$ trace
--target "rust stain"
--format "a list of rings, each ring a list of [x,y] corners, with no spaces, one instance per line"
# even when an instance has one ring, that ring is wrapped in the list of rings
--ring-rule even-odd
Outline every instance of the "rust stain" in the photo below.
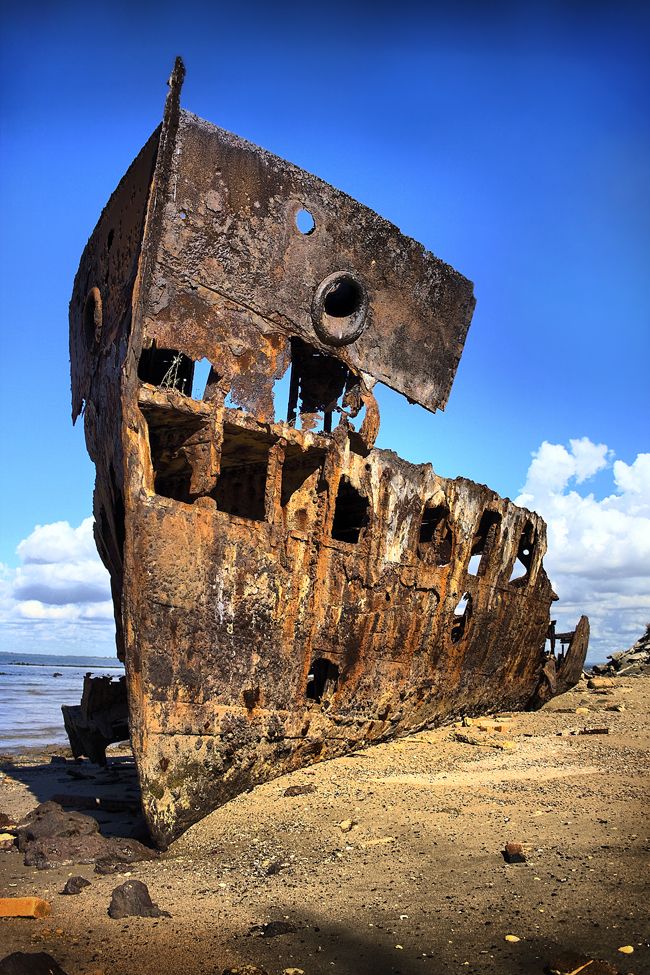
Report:
[[[306,764],[468,714],[537,706],[577,681],[587,651],[588,621],[545,650],[554,593],[543,567],[547,533],[542,519],[470,480],[440,478],[430,465],[414,465],[374,446],[380,418],[372,386],[380,380],[433,412],[446,404],[475,305],[470,282],[370,210],[310,174],[180,109],[181,61],[172,74],[164,119],[111,196],[82,256],[69,307],[73,417],[84,411],[87,445],[97,473],[94,509],[98,550],[111,575],[119,655],[125,662],[130,731],[150,830],[162,847],[208,811],[253,785]],[[301,208],[313,215],[313,229],[304,234],[295,222]]]

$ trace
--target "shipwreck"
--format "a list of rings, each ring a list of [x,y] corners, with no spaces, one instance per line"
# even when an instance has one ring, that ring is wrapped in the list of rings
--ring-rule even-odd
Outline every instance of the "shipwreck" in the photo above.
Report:
[[[543,519],[469,480],[439,478],[430,464],[415,465],[374,446],[380,423],[373,385],[382,382],[432,412],[445,407],[475,305],[472,283],[369,209],[301,169],[179,108],[184,66],[176,61],[162,120],[111,196],[82,255],[69,309],[73,420],[83,412],[87,448],[96,467],[95,532],[99,554],[110,573],[119,658],[125,662],[128,720],[147,822],[155,841],[163,847],[206,813],[255,784],[314,762],[468,714],[536,706],[577,682],[586,653],[589,625],[584,616],[556,654],[549,609],[556,597],[543,567],[546,539]],[[77,754],[89,748],[100,758],[106,743],[125,731],[126,707],[103,688],[95,718],[88,686],[83,709],[67,715]],[[101,716],[105,699],[113,716]]]

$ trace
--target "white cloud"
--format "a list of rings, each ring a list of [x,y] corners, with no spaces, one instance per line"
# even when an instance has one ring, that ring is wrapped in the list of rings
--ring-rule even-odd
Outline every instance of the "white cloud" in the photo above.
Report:
[[[569,441],[569,447],[544,442],[534,454],[522,492],[515,502],[541,513],[548,525],[548,550],[545,566],[560,600],[551,610],[561,629],[570,629],[583,611],[590,617],[592,637],[589,658],[596,661],[619,649],[625,649],[641,635],[650,616],[650,454],[639,454],[632,464],[613,459],[613,453],[605,444],[595,444],[587,438]],[[613,492],[599,500],[591,493],[580,494],[575,488],[605,469],[611,473]]]
[[[0,565],[0,647],[7,651],[30,652],[73,652],[94,655],[110,655],[115,653],[113,611],[108,573],[98,558],[93,536],[93,518],[87,518],[75,529],[66,521],[36,526],[32,533],[16,548],[22,565],[15,569]]]

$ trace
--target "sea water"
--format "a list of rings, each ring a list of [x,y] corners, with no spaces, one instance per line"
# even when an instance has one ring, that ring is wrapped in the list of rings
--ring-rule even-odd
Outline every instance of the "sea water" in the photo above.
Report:
[[[61,704],[80,704],[84,675],[90,671],[95,676],[110,675],[117,680],[124,672],[122,664],[115,658],[56,655],[34,655],[0,652],[0,751],[16,753],[28,747],[67,743],[61,708]]]

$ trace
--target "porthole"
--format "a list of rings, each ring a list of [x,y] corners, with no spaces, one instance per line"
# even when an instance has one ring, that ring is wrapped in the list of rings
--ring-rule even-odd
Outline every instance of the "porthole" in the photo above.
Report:
[[[312,306],[312,318],[316,332],[323,341],[336,346],[348,344],[356,340],[367,325],[368,297],[365,288],[356,275],[349,271],[340,271],[332,274],[323,280],[316,290]]]
[[[312,213],[308,210],[304,208],[300,208],[295,215],[295,225],[297,229],[302,235],[307,236],[311,235],[314,231],[316,227],[315,219]]]

